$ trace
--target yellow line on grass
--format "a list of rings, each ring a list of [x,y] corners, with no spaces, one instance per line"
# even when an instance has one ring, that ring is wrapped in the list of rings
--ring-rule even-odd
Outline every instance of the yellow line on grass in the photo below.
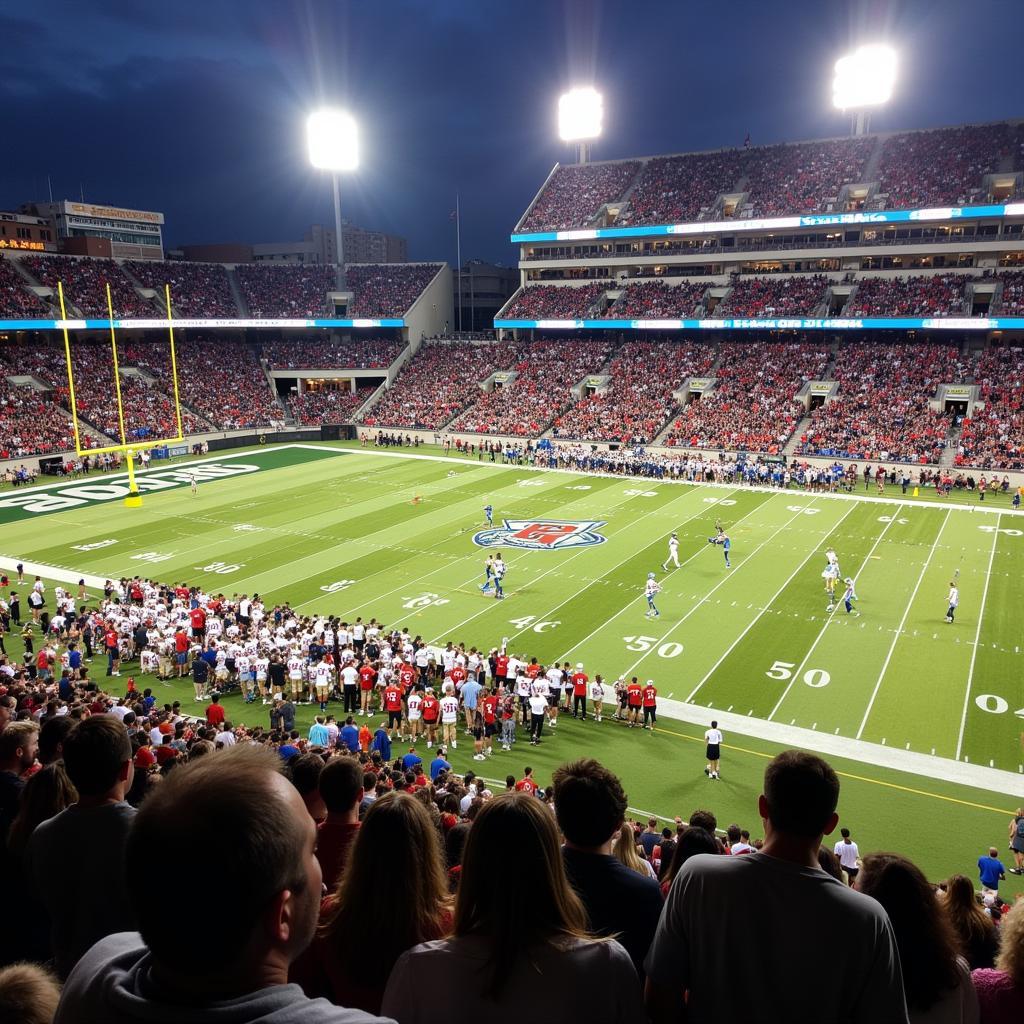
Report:
[[[918,789],[894,783],[836,770],[836,774],[841,777],[902,791],[908,793],[928,797],[977,809],[1012,816],[1012,811],[1007,810]],[[770,760],[774,755],[731,744],[722,744],[723,749],[733,750]],[[658,727],[655,734],[666,734],[678,737],[691,742],[702,743],[703,738],[693,736]]]

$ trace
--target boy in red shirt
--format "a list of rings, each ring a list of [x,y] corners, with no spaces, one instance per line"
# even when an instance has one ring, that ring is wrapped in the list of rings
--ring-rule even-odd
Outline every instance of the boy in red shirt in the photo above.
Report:
[[[377,676],[377,672],[369,662],[365,662],[359,669],[361,709],[360,714],[367,716],[371,715],[370,706],[370,702],[374,684]]]
[[[643,699],[643,690],[638,681],[637,677],[633,677],[631,681],[626,687],[628,712],[627,717],[630,729],[636,725],[640,724],[640,715]]]
[[[427,737],[427,748],[430,749],[433,745],[436,735],[436,728],[439,712],[439,702],[434,693],[432,688],[427,688],[422,701],[422,718]]]
[[[656,704],[657,690],[653,684],[653,680],[649,680],[643,689],[642,698],[644,728],[649,729],[653,732],[655,730],[656,716]]]
[[[533,779],[532,774],[533,769],[528,766],[524,768],[524,777],[515,784],[515,790],[518,792],[523,792],[531,796],[535,795],[538,791],[539,787]]]
[[[402,692],[400,686],[394,683],[390,683],[384,688],[383,699],[384,707],[388,715],[388,729],[391,740],[401,737],[402,707]],[[398,736],[394,735],[397,728]]]
[[[583,663],[578,663],[575,671],[571,677],[571,681],[573,697],[573,706],[572,715],[574,719],[579,715],[582,720],[586,720],[586,705],[588,677],[583,670]]]

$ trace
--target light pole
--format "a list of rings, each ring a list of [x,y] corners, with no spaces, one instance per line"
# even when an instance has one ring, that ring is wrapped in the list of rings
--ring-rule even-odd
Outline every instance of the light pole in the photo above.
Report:
[[[586,164],[590,158],[590,140],[600,136],[603,125],[603,97],[591,86],[572,89],[560,97],[558,105],[559,135],[562,140],[575,143],[577,152],[577,163]]]
[[[357,169],[359,160],[357,126],[353,117],[344,111],[328,108],[311,113],[307,120],[307,139],[310,164],[318,169],[332,172],[336,241],[336,285],[340,291],[344,286],[344,251],[341,214],[339,173]]]
[[[870,125],[870,107],[883,104],[891,98],[897,70],[897,56],[894,50],[883,44],[864,45],[835,63],[833,85],[833,105],[839,109],[853,114],[852,135],[865,135]]]

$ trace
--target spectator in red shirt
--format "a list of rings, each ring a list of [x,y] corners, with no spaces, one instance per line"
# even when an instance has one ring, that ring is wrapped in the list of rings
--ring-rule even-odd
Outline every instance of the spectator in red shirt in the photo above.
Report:
[[[212,703],[206,708],[206,719],[208,724],[215,727],[220,725],[226,718],[225,709],[219,704],[220,696],[218,693],[214,693],[211,698]]]
[[[332,760],[323,770],[319,779],[319,791],[327,812],[326,818],[318,826],[316,856],[320,863],[324,882],[329,891],[334,889],[347,863],[350,849],[360,827],[359,807],[365,794],[363,769],[355,758],[339,757]]]
[[[515,791],[525,793],[531,796],[535,796],[539,788],[532,776],[533,768],[528,766],[524,768],[524,777],[515,784]]]
[[[201,642],[205,639],[206,617],[206,613],[203,608],[199,607],[191,610],[189,614],[193,639]]]
[[[575,719],[579,713],[581,720],[586,720],[586,701],[588,677],[583,671],[583,663],[577,663],[575,671],[571,678],[573,698],[573,708],[572,715]]]

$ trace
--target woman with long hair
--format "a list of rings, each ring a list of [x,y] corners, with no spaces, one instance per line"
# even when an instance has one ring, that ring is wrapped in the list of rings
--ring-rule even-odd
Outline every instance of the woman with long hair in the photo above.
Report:
[[[994,923],[978,903],[972,883],[967,877],[958,874],[951,877],[946,883],[946,893],[943,904],[947,916],[958,938],[960,950],[972,969],[989,968],[993,966],[999,943]]]
[[[624,822],[620,828],[619,834],[613,846],[612,854],[631,870],[647,878],[656,879],[656,874],[652,865],[638,853],[636,835],[632,826]]]
[[[62,761],[57,761],[44,767],[29,778],[20,796],[19,809],[8,830],[7,841],[8,855],[14,860],[21,861],[32,833],[37,825],[55,815],[78,800],[78,794],[66,772]]]
[[[979,1003],[981,1024],[1018,1024],[1024,1017],[1024,899],[1018,899],[1011,910],[1003,919],[1000,927],[1001,945],[994,969],[981,969],[973,972],[973,979]]]
[[[673,880],[687,860],[698,854],[708,854],[717,855],[721,853],[720,844],[716,837],[704,827],[690,826],[677,839],[673,859],[662,878],[661,887],[663,896],[667,897]]]
[[[479,812],[466,842],[452,938],[421,944],[401,956],[388,983],[381,1012],[406,1024],[449,1024],[453,1021],[486,1020],[490,1024],[519,1024],[524,1020],[598,1020],[612,1024],[640,1024],[645,1018],[637,975],[628,954],[616,941],[589,936],[585,908],[567,880],[553,816],[535,797],[512,792],[492,798]],[[516,865],[516,889],[495,876],[494,863]],[[451,993],[451,999],[424,999],[426,993]]]
[[[349,862],[334,890],[322,903],[320,925],[313,944],[292,967],[290,979],[300,984],[310,997],[324,996],[336,1004],[378,1014],[390,971],[401,953],[422,942],[443,936],[450,930],[452,915],[444,858],[438,832],[423,804],[405,793],[388,793],[370,804],[351,849]]]
[[[896,937],[910,1022],[944,1022],[972,1024],[978,1020],[977,1000],[967,961],[960,955],[957,935],[934,890],[921,871],[908,859],[894,853],[873,853],[864,857],[854,888],[878,901],[887,912]]]

